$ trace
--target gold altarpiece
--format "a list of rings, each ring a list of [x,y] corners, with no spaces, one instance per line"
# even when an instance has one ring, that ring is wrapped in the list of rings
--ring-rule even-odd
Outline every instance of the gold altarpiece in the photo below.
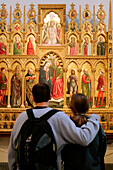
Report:
[[[5,75],[7,79],[5,93],[0,99],[1,106],[0,111],[0,133],[10,133],[19,114],[24,111],[30,106],[26,96],[28,92],[27,85],[28,79],[25,79],[29,69],[33,71],[32,73],[36,83],[40,82],[44,66],[48,62],[55,67],[48,68],[51,72],[52,92],[53,98],[50,102],[50,106],[55,107],[63,111],[68,115],[72,114],[69,107],[71,93],[76,92],[83,93],[83,76],[87,71],[89,85],[87,87],[89,91],[86,95],[90,94],[89,98],[90,102],[90,109],[88,114],[94,113],[100,115],[101,119],[101,123],[106,133],[113,133],[113,61],[113,55],[112,48],[113,44],[112,35],[112,17],[111,0],[109,6],[109,15],[107,16],[106,15],[102,4],[100,4],[97,13],[95,13],[95,5],[92,12],[87,3],[82,13],[80,4],[78,15],[74,4],[72,2],[70,10],[68,13],[68,25],[66,26],[66,4],[38,4],[38,12],[34,10],[34,6],[32,3],[27,13],[24,5],[24,11],[22,12],[18,3],[17,2],[16,7],[13,12],[10,5],[9,23],[5,22],[8,14],[5,7],[5,4],[1,4],[0,15],[0,62],[1,74],[4,67],[5,69]],[[19,93],[21,90],[21,100],[19,105],[17,105],[19,101],[14,105],[15,99],[13,97],[15,89],[12,82],[16,80],[12,78],[17,72],[21,81],[18,85]],[[77,79],[76,90],[70,91],[69,84],[72,69]],[[99,77],[102,73],[104,85],[100,88],[100,94],[97,87],[99,83]],[[56,95],[54,92],[59,84],[64,91]],[[104,22],[105,17],[109,17],[108,32],[106,30],[106,25]],[[54,71],[59,72],[58,75],[59,80],[55,77]],[[77,23],[77,15],[79,20]],[[96,24],[96,20],[98,20],[98,24]]]

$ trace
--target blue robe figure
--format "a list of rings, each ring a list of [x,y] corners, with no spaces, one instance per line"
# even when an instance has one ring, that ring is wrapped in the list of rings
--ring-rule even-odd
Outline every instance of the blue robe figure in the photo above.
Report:
[[[52,94],[52,86],[53,86],[52,82],[50,78],[50,69],[49,68],[51,64],[51,61],[46,61],[45,63],[40,69],[39,82],[41,83],[45,83],[49,85],[51,94]]]

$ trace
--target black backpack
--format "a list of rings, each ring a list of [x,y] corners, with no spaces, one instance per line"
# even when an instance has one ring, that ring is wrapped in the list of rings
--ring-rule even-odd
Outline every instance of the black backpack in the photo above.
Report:
[[[41,117],[39,118],[35,118],[33,113],[32,110],[33,109],[28,109],[27,112],[28,118],[23,125],[20,131],[19,135],[17,139],[16,146],[16,167],[17,167],[21,170],[53,170],[57,169],[57,164],[56,159],[57,161],[56,150],[56,145],[53,133],[51,127],[47,121],[47,119],[48,119],[55,114],[58,110],[53,109],[48,112]]]

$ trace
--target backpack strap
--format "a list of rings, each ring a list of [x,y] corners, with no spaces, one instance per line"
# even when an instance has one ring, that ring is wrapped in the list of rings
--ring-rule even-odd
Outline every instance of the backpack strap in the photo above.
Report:
[[[47,120],[57,112],[61,110],[59,110],[53,109],[49,111],[45,114],[38,119],[43,119]],[[26,111],[29,119],[31,120],[35,119],[32,109],[27,109]]]
[[[49,118],[59,111],[61,110],[51,109],[53,110],[48,111],[48,112],[39,118],[43,119],[48,120]]]
[[[28,118],[31,120],[35,119],[32,109],[28,109],[26,110]]]

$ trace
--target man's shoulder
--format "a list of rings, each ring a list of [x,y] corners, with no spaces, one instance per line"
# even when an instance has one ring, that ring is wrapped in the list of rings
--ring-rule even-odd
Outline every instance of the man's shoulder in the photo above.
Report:
[[[22,122],[26,121],[28,117],[27,118],[27,114],[25,110],[24,112],[20,113],[18,117],[17,118],[15,124],[17,122],[21,122],[22,120]]]

